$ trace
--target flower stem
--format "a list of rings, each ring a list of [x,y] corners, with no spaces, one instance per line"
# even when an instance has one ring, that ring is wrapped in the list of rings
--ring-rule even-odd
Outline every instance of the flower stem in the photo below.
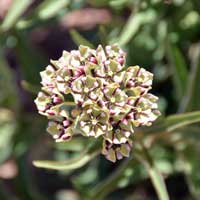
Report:
[[[101,200],[105,198],[107,194],[111,192],[115,189],[117,184],[118,184],[119,179],[120,179],[124,172],[128,167],[129,166],[133,164],[134,159],[132,154],[128,159],[123,162],[116,170],[116,171],[109,176],[106,180],[99,184],[91,191],[89,200],[93,200],[93,199],[97,200]]]
[[[140,162],[144,164],[144,166],[145,166],[150,178],[153,185],[157,194],[159,200],[169,200],[169,196],[167,190],[163,177],[160,173],[159,171],[154,164],[153,160],[151,156],[146,148],[142,142],[141,143],[141,148],[143,155],[142,157],[141,154],[136,153],[135,156]]]

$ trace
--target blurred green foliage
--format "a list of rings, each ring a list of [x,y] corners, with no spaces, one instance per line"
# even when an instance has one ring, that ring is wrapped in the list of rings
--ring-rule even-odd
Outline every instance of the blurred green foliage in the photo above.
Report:
[[[39,0],[2,0],[0,4],[0,15],[2,19],[0,27],[0,164],[0,200],[7,200],[17,199],[24,200],[63,200],[98,199],[115,200],[119,199],[132,200],[160,199],[165,200],[169,199],[198,200],[200,195],[200,161],[199,157],[200,147],[200,26],[200,0],[194,0]],[[139,65],[146,68],[154,73],[154,80],[153,93],[160,97],[159,105],[163,116],[150,128],[138,128],[133,139],[134,145],[131,157],[115,164],[110,163],[99,155],[99,143],[76,136],[70,143],[55,144],[45,132],[46,120],[37,114],[33,101],[38,91],[40,79],[39,73],[49,62],[50,58],[54,59],[60,57],[63,49],[70,50],[76,48],[79,43],[94,47],[101,43],[102,45],[118,42],[127,53],[127,65]],[[56,169],[66,169],[63,171],[50,171],[46,169],[38,169],[31,163],[35,160],[35,166]],[[84,12],[85,7],[93,9],[101,16],[93,16],[90,11]],[[107,15],[100,15],[102,11],[106,11]],[[7,14],[2,14],[3,10],[7,10]],[[16,167],[16,174],[11,175]],[[150,179],[155,189],[151,188]],[[10,160],[15,161],[10,164]]]

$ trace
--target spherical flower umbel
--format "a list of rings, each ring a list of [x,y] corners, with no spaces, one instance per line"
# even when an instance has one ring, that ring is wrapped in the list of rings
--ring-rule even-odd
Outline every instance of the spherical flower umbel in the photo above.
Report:
[[[130,137],[134,132],[134,128],[140,126],[150,126],[160,114],[158,110],[157,102],[158,98],[149,92],[152,86],[153,74],[138,66],[125,67],[125,52],[116,44],[103,48],[100,44],[96,50],[85,46],[80,46],[78,50],[72,50],[71,52],[63,51],[62,57],[57,60],[51,60],[51,64],[47,66],[45,70],[40,73],[42,80],[41,82],[42,86],[35,101],[37,107],[40,114],[45,115],[49,120],[47,131],[52,135],[56,142],[64,142],[70,140],[73,135],[81,134],[86,137],[103,138],[102,154],[109,160],[113,162],[124,157],[128,157],[131,150],[132,144]]]

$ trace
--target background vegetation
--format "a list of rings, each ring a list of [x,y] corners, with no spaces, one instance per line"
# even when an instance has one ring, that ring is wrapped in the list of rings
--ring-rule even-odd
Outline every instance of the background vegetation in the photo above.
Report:
[[[64,200],[97,199],[116,200],[148,200],[161,199],[187,200],[200,199],[200,129],[199,125],[200,117],[200,0],[194,0],[0,0],[0,18],[1,22],[0,35],[0,200]],[[40,87],[40,78],[39,73],[49,63],[49,59],[57,59],[61,56],[62,50],[69,50],[76,49],[78,44],[83,44],[96,47],[99,43],[103,45],[118,42],[127,53],[127,65],[139,65],[154,73],[154,84],[152,93],[160,97],[159,104],[162,115],[152,127],[137,130],[134,137],[134,148],[130,157],[114,164],[106,160],[101,155],[93,154],[99,148],[97,143],[81,137],[76,137],[70,143],[56,144],[45,131],[47,122],[44,117],[40,116],[37,112],[33,101]],[[32,164],[32,160],[52,160],[52,162],[37,162],[34,164],[44,168],[37,168]],[[65,170],[54,170],[44,169],[45,167]]]

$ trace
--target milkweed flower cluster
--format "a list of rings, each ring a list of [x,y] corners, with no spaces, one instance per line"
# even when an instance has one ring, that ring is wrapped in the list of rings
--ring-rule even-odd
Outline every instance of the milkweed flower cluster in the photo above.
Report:
[[[70,52],[64,51],[60,59],[52,61],[41,74],[42,82],[41,80],[42,87],[35,101],[40,114],[45,115],[49,120],[47,131],[52,135],[56,142],[61,142],[70,140],[74,134],[81,134],[86,137],[103,138],[103,143],[102,152],[108,160],[115,161],[129,156],[131,150],[132,144],[130,137],[134,132],[134,127],[143,126],[149,126],[161,114],[158,110],[157,102],[158,98],[149,92],[152,84],[153,74],[138,66],[125,67],[125,54],[121,48],[117,45],[106,46],[104,50],[100,44],[96,50],[85,46],[80,46],[78,50],[73,50]]]

